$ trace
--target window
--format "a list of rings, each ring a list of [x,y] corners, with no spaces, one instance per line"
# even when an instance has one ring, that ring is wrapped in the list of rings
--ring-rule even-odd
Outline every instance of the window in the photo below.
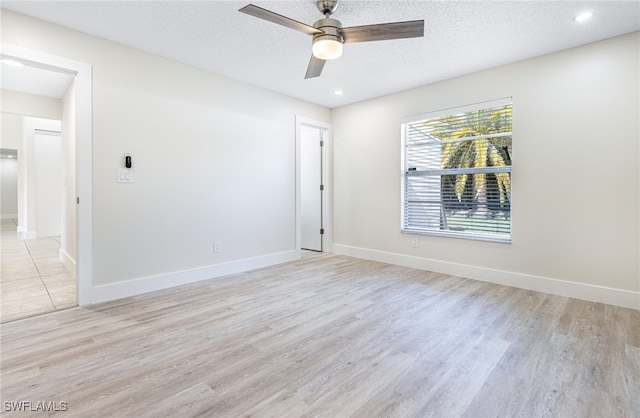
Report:
[[[512,144],[512,113],[511,98],[422,115],[405,120],[402,126],[402,167],[402,232],[430,234],[507,242],[511,242],[511,166]]]

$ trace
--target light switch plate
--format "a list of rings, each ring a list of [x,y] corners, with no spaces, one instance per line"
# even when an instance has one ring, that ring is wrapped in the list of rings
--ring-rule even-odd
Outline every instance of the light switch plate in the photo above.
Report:
[[[117,182],[120,183],[132,183],[133,181],[133,170],[131,169],[123,168],[119,168],[117,172]]]

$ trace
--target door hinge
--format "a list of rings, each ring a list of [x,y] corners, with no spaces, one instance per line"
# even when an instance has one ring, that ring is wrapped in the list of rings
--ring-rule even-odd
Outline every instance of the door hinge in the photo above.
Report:
[[[79,206],[79,197],[78,198],[77,196],[76,201]]]
[[[320,234],[323,235],[324,233],[324,228],[321,228],[320,230]]]
[[[324,191],[324,185],[320,185],[320,191]]]
[[[324,141],[322,140],[320,140],[320,146],[323,147],[324,145]]]

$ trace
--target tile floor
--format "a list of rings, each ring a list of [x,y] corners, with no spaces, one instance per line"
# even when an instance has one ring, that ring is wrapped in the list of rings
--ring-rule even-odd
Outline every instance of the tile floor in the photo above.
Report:
[[[16,219],[2,219],[1,224],[0,245],[1,249],[0,260],[1,269],[0,276],[0,322],[3,322],[76,306],[76,281],[74,273],[69,271],[65,265],[59,261],[60,238],[56,237],[28,240],[23,240],[17,232]]]

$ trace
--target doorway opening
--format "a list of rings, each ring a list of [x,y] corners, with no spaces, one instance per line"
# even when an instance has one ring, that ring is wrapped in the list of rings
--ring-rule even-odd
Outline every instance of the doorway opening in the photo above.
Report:
[[[51,155],[51,146],[55,146],[59,140],[52,132],[57,130],[33,126],[33,120],[55,118],[48,114],[52,101],[45,101],[47,106],[30,107],[29,103],[38,102],[38,96],[47,96],[28,88],[43,85],[42,80],[49,74],[55,77],[71,77],[71,81],[60,97],[60,118],[62,125],[63,160],[62,169],[62,210],[51,218],[62,218],[61,226],[47,217],[53,210],[38,214],[28,213],[24,199],[36,199],[18,193],[22,205],[18,205],[16,217],[3,223],[3,250],[6,242],[5,228],[15,227],[9,238],[23,238],[22,245],[33,263],[32,268],[57,274],[50,268],[70,270],[72,284],[65,278],[68,290],[73,287],[72,295],[66,292],[67,304],[72,306],[91,304],[92,262],[91,199],[92,168],[91,131],[92,122],[91,65],[8,44],[2,44],[0,59],[19,64],[15,79],[3,71],[2,87],[3,91],[2,113],[23,118],[19,134],[21,145],[16,146],[19,160],[24,157],[19,178],[35,185],[35,173],[29,173],[24,163],[29,159],[47,160]],[[54,266],[45,260],[45,253],[52,256],[58,264]],[[45,187],[40,191],[43,196],[52,191],[52,187]],[[31,82],[33,74],[38,73],[38,83]],[[39,238],[37,224],[42,226]],[[26,185],[19,186],[26,193]],[[31,170],[36,164],[31,161]],[[59,305],[65,304],[58,299]],[[3,273],[3,282],[7,275]]]

